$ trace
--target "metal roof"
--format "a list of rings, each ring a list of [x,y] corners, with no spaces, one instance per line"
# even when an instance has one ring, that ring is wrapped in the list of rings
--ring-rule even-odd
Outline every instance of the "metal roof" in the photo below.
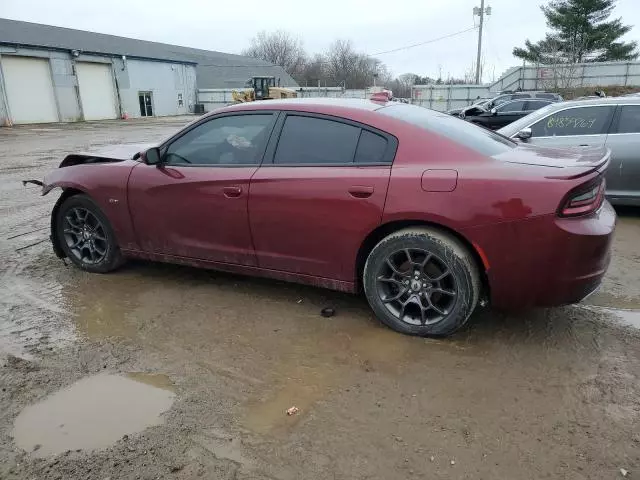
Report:
[[[285,72],[283,68],[258,59],[237,55],[154,42],[28,22],[0,18],[0,44],[18,45],[26,47],[35,47],[69,51],[76,50],[86,54],[90,53],[148,59],[197,64],[198,88],[213,88],[242,87],[251,76],[274,76],[280,79],[281,85],[294,87],[298,86],[294,79]]]

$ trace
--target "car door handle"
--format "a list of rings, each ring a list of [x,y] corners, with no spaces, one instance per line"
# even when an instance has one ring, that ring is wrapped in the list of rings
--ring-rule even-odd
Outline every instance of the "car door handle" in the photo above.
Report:
[[[374,188],[371,186],[353,186],[348,189],[349,194],[355,198],[367,198],[371,196],[374,192]]]
[[[242,193],[242,188],[239,186],[229,186],[223,188],[223,192],[226,197],[231,198],[239,197]]]

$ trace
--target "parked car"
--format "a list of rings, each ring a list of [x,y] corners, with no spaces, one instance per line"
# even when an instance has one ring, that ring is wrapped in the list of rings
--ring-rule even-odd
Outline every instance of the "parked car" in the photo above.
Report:
[[[487,105],[487,111],[503,103],[515,100],[524,100],[529,99],[546,100],[553,102],[563,101],[562,96],[556,93],[540,91],[531,91],[527,92],[516,92],[501,94],[493,98]]]
[[[460,117],[470,122],[489,129],[495,130],[503,127],[533,112],[550,104],[551,102],[547,100],[517,100],[502,103],[488,110],[484,107],[472,107],[461,113]]]
[[[607,267],[616,214],[603,198],[602,173],[610,160],[606,148],[578,152],[530,147],[441,113],[402,103],[339,99],[291,99],[239,104],[206,114],[154,147],[124,146],[109,151],[70,155],[42,181],[43,195],[58,187],[63,191],[52,211],[51,236],[55,253],[87,271],[103,273],[117,269],[127,258],[140,258],[274,278],[351,292],[363,290],[375,314],[388,326],[407,335],[447,335],[462,327],[478,304],[488,301],[501,308],[560,305],[579,301],[598,287]]]
[[[640,97],[609,97],[590,100],[574,101],[552,104],[501,129],[499,133],[532,145],[559,147],[606,147],[612,150],[611,165],[606,174],[607,196],[611,203],[619,205],[633,205],[640,206]]]
[[[493,99],[489,98],[482,98],[475,101],[470,105],[464,107],[452,109],[445,112],[448,114],[454,116],[461,116],[463,112],[471,108],[476,107],[484,107]]]
[[[467,110],[474,108],[485,108],[486,106],[491,100],[490,98],[482,98],[484,99],[477,100],[470,105],[465,106],[467,107],[455,108],[447,111],[446,113],[455,117],[463,117]]]

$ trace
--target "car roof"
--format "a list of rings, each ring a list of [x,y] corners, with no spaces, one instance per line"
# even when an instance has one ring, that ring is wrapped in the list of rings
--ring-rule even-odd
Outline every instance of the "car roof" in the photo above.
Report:
[[[228,110],[263,109],[288,110],[292,109],[315,110],[319,107],[324,107],[341,108],[353,110],[375,111],[389,104],[386,102],[375,102],[370,100],[345,98],[294,98],[290,99],[275,99],[250,102],[232,105],[224,108]]]
[[[628,104],[638,104],[638,98],[628,97],[600,97],[598,98],[591,98],[579,100],[571,100],[560,102],[553,104],[563,108],[574,106],[597,105],[605,105]]]

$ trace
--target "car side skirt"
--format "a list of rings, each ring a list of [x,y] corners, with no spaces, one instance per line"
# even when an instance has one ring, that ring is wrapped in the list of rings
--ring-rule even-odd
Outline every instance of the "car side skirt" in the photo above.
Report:
[[[303,274],[261,268],[257,267],[202,260],[193,258],[151,253],[133,250],[124,250],[123,248],[122,253],[129,258],[136,258],[160,262],[191,266],[198,268],[205,268],[225,272],[244,275],[261,277],[302,284],[339,291],[350,293],[356,293],[357,289],[355,282],[350,282]]]

